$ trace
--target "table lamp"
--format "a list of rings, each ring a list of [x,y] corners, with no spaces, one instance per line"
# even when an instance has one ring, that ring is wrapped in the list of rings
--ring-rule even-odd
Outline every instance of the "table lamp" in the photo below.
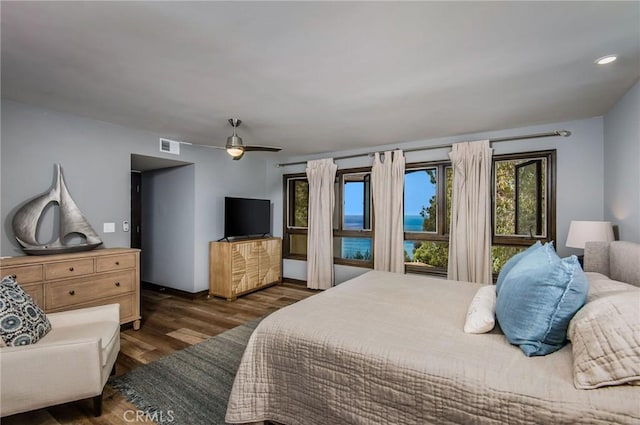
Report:
[[[600,241],[609,242],[614,240],[613,226],[612,226],[611,222],[601,221],[572,221],[570,226],[566,243],[567,247],[583,249],[585,248],[585,243],[589,241]],[[583,256],[579,256],[581,263]]]

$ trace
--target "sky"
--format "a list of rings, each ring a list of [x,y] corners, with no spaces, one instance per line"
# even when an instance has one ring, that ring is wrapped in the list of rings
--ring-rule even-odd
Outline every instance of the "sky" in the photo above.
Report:
[[[405,215],[419,215],[423,205],[427,206],[430,198],[435,193],[436,187],[430,183],[429,177],[425,171],[421,170],[422,171],[405,174],[405,190],[404,203]],[[350,182],[344,186],[345,211],[345,215],[362,215],[363,209],[363,189],[364,187],[362,182]]]
[[[405,174],[404,212],[405,215],[419,215],[422,209],[422,206],[429,206],[429,200],[436,190],[436,186],[431,184],[429,176],[423,169],[418,171]]]
[[[345,215],[363,215],[363,198],[364,182],[350,182],[347,184],[345,184],[344,189],[345,211]]]

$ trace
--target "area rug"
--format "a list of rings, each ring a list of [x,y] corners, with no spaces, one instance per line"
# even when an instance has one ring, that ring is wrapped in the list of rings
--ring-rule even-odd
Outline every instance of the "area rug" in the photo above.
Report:
[[[251,334],[262,318],[259,318],[151,363],[140,367],[124,375],[112,378],[108,382],[140,410],[133,412],[125,412],[133,421],[152,421],[162,425],[212,425],[225,424],[224,417],[233,382],[243,354]]]

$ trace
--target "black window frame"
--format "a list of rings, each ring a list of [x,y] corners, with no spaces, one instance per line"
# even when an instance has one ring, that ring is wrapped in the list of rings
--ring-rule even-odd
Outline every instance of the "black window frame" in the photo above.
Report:
[[[492,184],[491,207],[492,229],[492,245],[522,247],[527,247],[538,241],[542,243],[555,241],[556,233],[556,149],[551,150],[531,151],[526,152],[495,155],[492,161]],[[495,164],[497,161],[529,159],[545,158],[547,162],[545,173],[546,184],[545,193],[546,204],[545,209],[546,232],[544,236],[532,235],[496,235],[495,210]]]
[[[404,242],[408,241],[449,243],[449,236],[446,227],[447,220],[446,219],[446,169],[451,167],[451,161],[431,161],[427,162],[409,163],[405,165],[405,172],[415,170],[428,169],[432,168],[437,170],[436,188],[437,200],[437,207],[436,232],[404,232]],[[442,276],[446,276],[448,270],[440,268],[431,268],[427,270],[424,267],[405,262],[405,272],[434,275]]]
[[[302,254],[290,253],[290,235],[305,235],[309,232],[307,227],[293,226],[289,226],[290,214],[291,214],[290,201],[293,190],[289,183],[290,180],[303,180],[309,182],[305,173],[297,173],[291,174],[283,175],[283,194],[285,194],[283,201],[283,242],[282,247],[284,260],[285,259],[307,260],[306,254]]]
[[[339,220],[334,220],[333,238],[367,238],[371,240],[371,256],[370,260],[345,259],[334,255],[334,264],[368,268],[373,268],[373,247],[375,219],[372,207],[370,211],[370,229],[356,230],[343,230],[344,216],[344,176],[350,174],[371,173],[371,166],[337,170],[335,181],[335,214]],[[306,260],[306,255],[290,253],[290,235],[308,235],[308,228],[289,226],[289,219],[291,212],[289,205],[292,193],[289,183],[290,180],[307,180],[306,173],[283,174],[283,193],[287,195],[283,201],[283,258],[290,259]],[[370,192],[368,196],[372,196]]]
[[[371,166],[367,167],[361,167],[338,170],[336,173],[336,200],[335,207],[337,210],[338,224],[334,223],[333,237],[348,238],[367,238],[371,240],[371,256],[369,260],[365,260],[347,259],[334,255],[334,264],[354,266],[358,267],[373,268],[373,251],[375,219],[372,207],[370,213],[370,229],[356,230],[347,230],[343,229],[344,217],[344,176],[350,174],[371,173]],[[372,195],[370,192],[370,203],[372,206]]]
[[[546,242],[554,241],[556,237],[556,177],[557,155],[555,149],[493,155],[492,159],[491,182],[491,210],[492,246],[502,246],[524,248],[531,245],[537,241]],[[546,182],[545,193],[546,204],[545,209],[546,232],[545,236],[536,236],[496,235],[495,226],[495,173],[497,161],[542,158],[546,158],[547,162],[545,173]],[[432,168],[437,169],[437,232],[404,232],[404,241],[420,241],[449,242],[446,215],[446,172],[452,162],[441,160],[410,163],[405,164],[405,171]],[[343,190],[344,186],[343,175],[366,172],[370,173],[372,166],[337,170],[336,175],[336,192],[335,206],[337,210],[338,224],[334,223],[333,237],[355,237],[370,238],[372,242],[372,251],[375,235],[375,217],[371,209],[371,230],[343,230]],[[283,237],[283,258],[287,259],[306,260],[306,255],[290,254],[289,235],[308,234],[308,228],[289,227],[289,179],[307,179],[305,173],[293,173],[283,175]],[[445,268],[426,268],[405,263],[405,272],[444,276],[448,273]],[[373,251],[370,261],[347,259],[334,256],[334,264],[368,268],[373,268]],[[494,280],[498,276],[494,273]]]

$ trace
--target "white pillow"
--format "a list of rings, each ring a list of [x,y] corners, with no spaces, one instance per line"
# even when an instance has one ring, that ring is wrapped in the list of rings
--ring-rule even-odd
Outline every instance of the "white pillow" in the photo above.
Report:
[[[468,309],[466,320],[464,327],[464,332],[476,334],[489,332],[494,328],[495,322],[496,296],[496,289],[495,285],[486,285],[479,288],[471,302]]]
[[[640,290],[619,291],[587,303],[570,321],[568,332],[572,340],[574,384],[577,389],[590,389],[627,383],[638,384],[640,380],[640,315],[637,310],[640,305]]]

